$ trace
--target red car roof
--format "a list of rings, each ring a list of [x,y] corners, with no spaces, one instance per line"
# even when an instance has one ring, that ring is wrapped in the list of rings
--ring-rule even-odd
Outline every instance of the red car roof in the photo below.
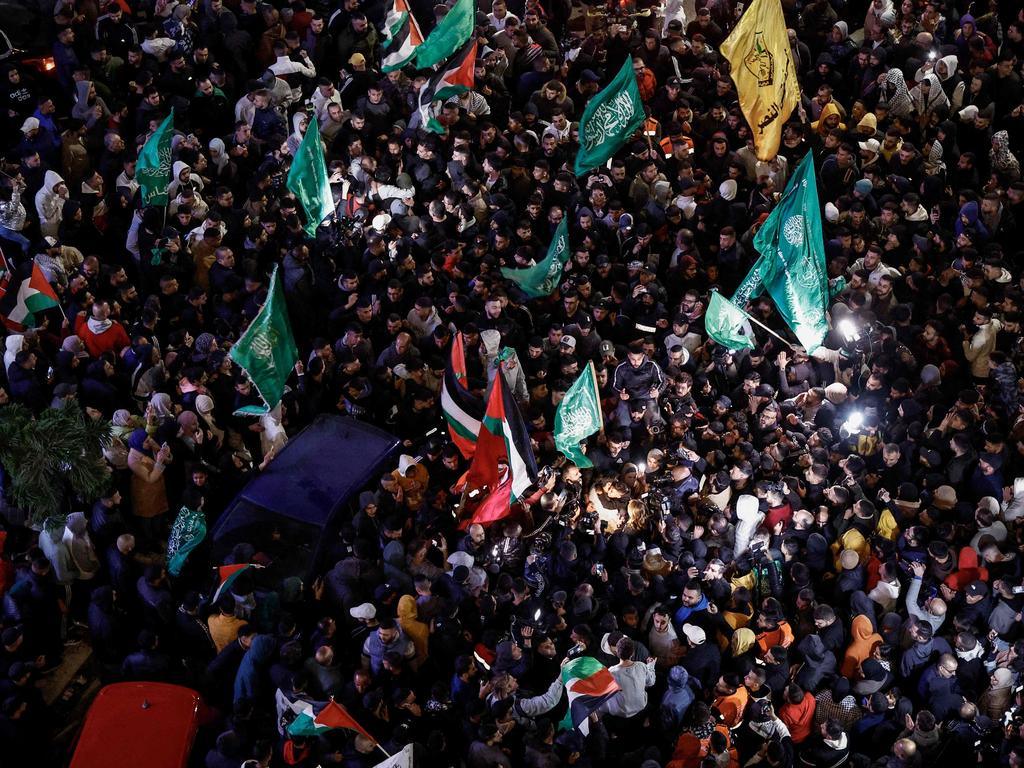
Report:
[[[201,697],[196,691],[180,686],[150,682],[111,684],[100,691],[89,710],[69,768],[107,768],[118,765],[137,765],[149,768],[182,768],[186,766],[198,725]]]

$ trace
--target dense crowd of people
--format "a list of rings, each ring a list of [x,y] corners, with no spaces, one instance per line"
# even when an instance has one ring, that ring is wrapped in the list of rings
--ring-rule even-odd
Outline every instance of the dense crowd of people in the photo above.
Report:
[[[11,274],[34,261],[61,301],[26,330],[7,330],[0,404],[75,409],[111,423],[109,491],[34,531],[12,503],[6,472],[0,672],[0,765],[58,764],[54,719],[36,684],[84,638],[103,681],[154,680],[196,687],[213,713],[193,759],[210,768],[372,765],[413,742],[418,764],[475,768],[631,765],[642,767],[1024,765],[1024,581],[1020,549],[1024,502],[1024,422],[1021,409],[1024,189],[1018,154],[1024,140],[1024,17],[1019,3],[976,0],[782,0],[802,96],[771,162],[759,161],[720,47],[745,5],[729,0],[606,3],[479,0],[474,87],[437,110],[443,134],[426,131],[418,107],[424,71],[380,72],[389,6],[381,0],[111,0],[38,2],[51,35],[56,84],[13,59],[4,65],[0,241]],[[388,472],[354,500],[326,573],[269,585],[247,570],[217,597],[206,549],[166,559],[178,510],[200,511],[211,529],[230,499],[320,413],[381,425],[404,441]],[[730,296],[758,257],[752,241],[807,152],[818,170],[828,276],[846,280],[829,309],[831,331],[822,348],[803,350],[764,295],[746,308],[793,346],[755,327],[756,348],[732,352],[708,339],[702,319],[712,288]],[[441,383],[457,333],[464,343],[468,388],[482,397],[499,371],[520,406],[541,473],[502,521],[459,527],[466,459],[442,431]],[[227,352],[263,304],[276,266],[300,355],[281,406],[262,418],[236,413],[261,398]],[[582,109],[630,58],[649,119],[607,166],[573,175]],[[554,412],[570,384],[594,362],[605,424],[585,445],[591,468],[564,461],[553,448]],[[292,157],[312,124],[320,131],[338,212],[309,238],[303,209],[285,183]],[[581,655],[598,659],[621,688],[576,728],[559,725],[568,706],[560,668]],[[172,170],[167,206],[142,206],[135,174],[137,153],[173,108]],[[572,255],[551,297],[528,299],[503,271],[541,262],[562,219],[568,220]],[[301,737],[286,730],[295,717],[334,699],[374,738],[346,729]],[[235,548],[226,563],[266,563],[287,543],[268,536]],[[447,9],[417,0],[410,4],[426,35]]]

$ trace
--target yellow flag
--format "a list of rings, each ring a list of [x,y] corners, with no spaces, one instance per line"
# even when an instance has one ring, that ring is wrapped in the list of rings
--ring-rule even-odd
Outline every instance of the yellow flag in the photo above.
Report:
[[[731,65],[731,74],[736,85],[741,108],[753,132],[756,154],[759,160],[770,161],[777,154],[781,139],[782,127],[798,104],[800,92],[780,0],[754,0],[720,48]]]

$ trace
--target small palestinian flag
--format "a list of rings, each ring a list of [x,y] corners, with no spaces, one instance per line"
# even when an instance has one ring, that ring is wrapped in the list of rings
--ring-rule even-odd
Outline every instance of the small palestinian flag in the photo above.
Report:
[[[484,399],[472,394],[467,385],[467,373],[463,337],[461,333],[457,333],[454,339],[449,362],[444,374],[441,395],[442,410],[453,442],[465,458],[469,460],[473,456],[485,409]]]
[[[438,101],[442,102],[455,95],[471,90],[474,86],[474,74],[477,51],[477,40],[471,37],[468,42],[447,61],[440,70],[431,77],[421,88],[419,95],[419,112],[423,129],[436,133],[443,134],[445,129],[436,119],[433,104]]]
[[[341,729],[353,730],[376,743],[375,739],[355,720],[343,706],[332,700],[314,716],[311,707],[298,715],[294,721],[286,728],[290,736],[318,736],[330,731]]]
[[[218,585],[210,601],[215,604],[223,594],[228,594],[231,588],[242,572],[250,568],[257,568],[262,566],[247,563],[243,564],[224,565],[217,568],[218,574]]]
[[[592,657],[584,656],[574,659],[562,668],[561,674],[569,702],[569,709],[558,727],[565,730],[575,729],[585,736],[589,734],[589,716],[621,690],[608,668]]]
[[[12,275],[0,303],[0,313],[3,317],[4,324],[11,330],[19,331],[37,327],[39,323],[38,314],[46,310],[60,306],[58,298],[38,265],[33,261],[30,272],[26,271],[21,279]],[[6,263],[4,269],[6,274]]]

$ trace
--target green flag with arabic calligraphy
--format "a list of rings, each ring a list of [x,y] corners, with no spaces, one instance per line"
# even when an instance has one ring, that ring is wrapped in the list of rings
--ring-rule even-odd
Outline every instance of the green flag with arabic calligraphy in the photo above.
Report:
[[[143,206],[166,206],[168,201],[167,193],[171,177],[172,166],[171,159],[171,140],[173,132],[174,109],[149,138],[139,153],[136,164],[135,179],[140,187],[140,193]]]
[[[514,282],[529,298],[539,298],[549,296],[555,289],[571,254],[569,243],[567,219],[563,217],[554,234],[546,257],[536,265],[522,269],[501,268],[502,276]]]
[[[298,358],[298,354],[289,321],[286,303],[278,277],[278,269],[275,265],[266,301],[240,339],[230,350],[230,357],[245,370],[266,404],[266,408],[247,407],[239,411],[247,415],[259,415],[273,409],[281,400],[286,383]]]
[[[556,411],[554,422],[554,442],[557,449],[580,468],[588,468],[594,465],[581,449],[580,443],[588,437],[601,429],[603,425],[603,417],[593,361],[584,370],[566,392]]]
[[[580,175],[603,164],[617,152],[642,125],[646,117],[639,89],[633,69],[632,56],[627,56],[622,68],[610,84],[587,103],[579,127],[579,137],[580,147],[575,160],[575,174]]]
[[[771,296],[780,314],[809,353],[821,345],[829,329],[825,314],[831,295],[825,260],[820,206],[812,154],[808,152],[797,168],[782,199],[754,237],[754,246],[761,255],[732,298],[733,302],[742,307],[752,298],[764,292]]]

